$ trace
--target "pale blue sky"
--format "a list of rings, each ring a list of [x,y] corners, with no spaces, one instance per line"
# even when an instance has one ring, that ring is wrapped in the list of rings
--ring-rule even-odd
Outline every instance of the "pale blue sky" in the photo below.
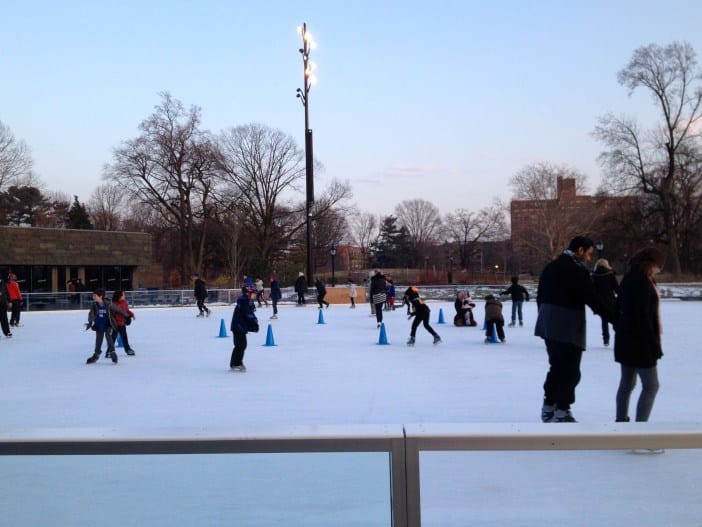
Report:
[[[297,27],[306,22],[318,45],[311,58],[317,65],[318,82],[310,96],[310,118],[315,137],[315,156],[326,168],[315,178],[318,191],[332,177],[351,181],[356,202],[363,211],[388,214],[399,201],[420,197],[433,202],[445,213],[462,206],[474,211],[488,205],[493,197],[510,198],[509,179],[519,169],[535,160],[566,164],[587,173],[593,191],[601,179],[596,158],[602,147],[589,136],[599,115],[612,111],[652,121],[654,106],[643,92],[629,98],[615,77],[638,46],[686,40],[702,54],[702,4],[699,0],[621,1],[363,1],[249,2],[202,0],[196,2],[128,0],[98,2],[11,0],[4,2],[0,15],[0,119],[31,147],[37,172],[50,190],[61,190],[87,201],[115,147],[138,134],[137,127],[159,101],[158,92],[168,91],[187,106],[201,106],[204,127],[216,133],[226,127],[256,122],[284,131],[303,144],[303,110],[294,91],[303,84]]]

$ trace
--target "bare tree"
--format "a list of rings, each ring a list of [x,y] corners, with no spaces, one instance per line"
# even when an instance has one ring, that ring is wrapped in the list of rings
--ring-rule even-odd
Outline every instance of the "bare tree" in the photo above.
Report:
[[[29,148],[24,141],[16,139],[9,127],[0,120],[0,191],[4,190],[7,186],[16,185],[21,185],[34,186],[32,180],[32,172],[33,162]]]
[[[460,264],[462,268],[469,267],[469,263],[472,257],[478,252],[480,243],[486,241],[494,241],[505,238],[507,231],[505,212],[505,205],[496,198],[491,205],[477,212],[471,212],[465,209],[459,209],[446,215],[444,222],[446,234],[450,243],[458,247]]]
[[[422,257],[430,243],[436,241],[441,234],[442,224],[440,213],[438,208],[430,202],[423,199],[404,200],[395,207],[395,214],[397,217],[400,225],[406,228],[410,245],[415,253],[415,258]]]
[[[668,262],[672,272],[677,275],[681,272],[679,239],[675,216],[685,197],[679,179],[680,155],[699,151],[702,95],[702,73],[697,66],[696,53],[689,43],[674,42],[664,47],[653,44],[636,49],[630,61],[617,75],[620,84],[627,87],[630,95],[639,87],[649,91],[660,110],[661,123],[652,130],[640,130],[635,120],[610,114],[600,117],[593,135],[608,148],[599,157],[608,174],[607,185],[618,193],[641,193],[655,196],[659,204],[664,228],[664,242],[668,244],[669,252]]]
[[[377,239],[379,235],[379,224],[378,217],[370,213],[362,212],[349,214],[349,232],[352,242],[359,247],[366,266],[369,260],[372,245]]]
[[[201,111],[198,107],[193,106],[186,110],[181,102],[175,99],[168,93],[161,93],[161,102],[155,109],[154,113],[140,124],[141,135],[134,139],[126,141],[114,151],[114,162],[106,167],[105,178],[117,180],[128,192],[133,200],[157,211],[166,224],[176,229],[178,233],[178,260],[182,273],[198,272],[202,268],[205,240],[207,231],[205,219],[208,212],[212,189],[216,181],[215,148],[207,133],[200,129]]]
[[[512,210],[518,205],[524,215],[518,221],[523,223],[517,226],[512,225],[512,239],[517,257],[522,260],[531,259],[541,262],[555,258],[575,235],[584,234],[589,232],[596,218],[596,211],[589,201],[581,203],[574,199],[574,195],[559,195],[559,182],[575,179],[575,190],[585,191],[586,176],[575,169],[562,165],[555,165],[544,161],[528,165],[516,173],[509,182],[514,192],[513,199],[523,201],[518,204],[512,203]]]
[[[222,174],[223,186],[218,192],[218,201],[225,207],[235,207],[245,211],[246,225],[258,256],[269,262],[275,252],[285,246],[294,234],[288,228],[289,205],[283,196],[286,191],[294,190],[296,182],[304,177],[304,154],[291,137],[281,132],[259,124],[251,124],[228,129],[219,136],[218,141],[220,155],[218,165]]]
[[[122,229],[122,222],[125,212],[125,204],[127,200],[126,194],[120,185],[112,183],[105,183],[95,188],[87,204],[89,213],[94,226],[96,230],[114,231]]]

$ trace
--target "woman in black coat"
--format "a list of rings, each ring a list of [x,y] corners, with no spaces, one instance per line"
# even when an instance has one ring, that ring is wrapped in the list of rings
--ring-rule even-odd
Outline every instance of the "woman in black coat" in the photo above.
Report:
[[[601,258],[596,261],[592,275],[596,293],[609,312],[613,312],[616,310],[617,298],[619,291],[619,285],[614,272],[606,259]],[[602,335],[604,346],[608,346],[610,341],[609,323],[605,316],[601,315]]]
[[[646,248],[637,253],[630,259],[630,270],[624,277],[620,285],[620,294],[618,300],[618,319],[616,328],[614,352],[615,359],[621,366],[621,378],[616,397],[616,421],[629,421],[628,409],[631,394],[636,384],[636,376],[641,377],[642,389],[637,405],[636,421],[647,421],[651,412],[659,386],[657,371],[657,362],[663,355],[661,344],[661,330],[659,312],[659,297],[654,278],[663,266],[664,258],[661,252],[654,248]]]

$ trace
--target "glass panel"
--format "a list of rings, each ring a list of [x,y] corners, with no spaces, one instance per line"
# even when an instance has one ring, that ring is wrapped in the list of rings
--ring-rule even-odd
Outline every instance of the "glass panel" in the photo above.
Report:
[[[297,453],[291,454],[135,455],[98,456],[0,456],[0,507],[5,525],[96,527],[122,527],[126,525],[165,526],[225,525],[264,526],[278,525],[387,527],[391,525],[389,462],[387,453]]]
[[[669,450],[662,454],[639,454],[619,450],[615,451],[485,452],[420,452],[421,519],[423,527],[494,527],[542,527],[546,525],[566,525],[570,527],[603,527],[616,526],[658,527],[662,525],[701,525],[702,511],[702,450]]]

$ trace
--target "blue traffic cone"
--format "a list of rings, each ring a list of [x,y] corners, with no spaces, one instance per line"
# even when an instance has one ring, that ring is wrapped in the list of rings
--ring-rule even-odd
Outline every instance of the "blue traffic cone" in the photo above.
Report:
[[[224,338],[228,337],[226,330],[225,322],[224,319],[221,319],[220,328],[218,338]]]
[[[498,337],[497,336],[496,325],[493,325],[492,329],[492,333],[488,338],[488,343],[499,343]]]
[[[274,339],[273,333],[272,326],[271,324],[268,324],[267,335],[266,339],[265,346],[276,346]]]
[[[121,336],[121,334],[117,333],[116,347],[120,348],[124,348],[123,343]]]
[[[378,345],[389,345],[388,338],[387,340],[387,335],[384,323],[381,323]]]
[[[317,311],[319,311],[318,320],[317,324],[325,324],[323,313],[323,311],[321,308]]]
[[[444,309],[440,308],[438,320],[437,324],[445,324],[444,313],[443,315],[443,310]]]

